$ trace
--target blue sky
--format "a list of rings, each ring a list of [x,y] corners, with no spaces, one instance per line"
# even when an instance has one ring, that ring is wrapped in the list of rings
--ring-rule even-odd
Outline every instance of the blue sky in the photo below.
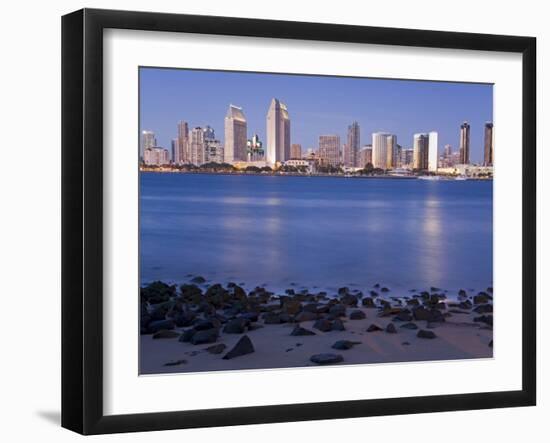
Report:
[[[209,125],[215,129],[217,138],[223,140],[224,118],[230,103],[242,107],[248,122],[248,137],[256,133],[266,142],[266,115],[270,101],[274,96],[287,104],[291,120],[291,143],[301,143],[303,149],[317,148],[319,134],[338,134],[344,144],[348,125],[356,119],[361,126],[361,145],[371,144],[372,132],[383,131],[396,134],[398,143],[407,148],[412,147],[414,133],[434,130],[439,132],[440,152],[445,144],[451,144],[454,150],[458,149],[460,123],[467,120],[471,126],[471,162],[482,162],[484,122],[493,120],[493,100],[492,85],[482,84],[314,76],[153,68],[140,68],[140,128],[155,131],[158,145],[169,148],[171,139],[176,137],[178,120],[186,120],[191,127]]]

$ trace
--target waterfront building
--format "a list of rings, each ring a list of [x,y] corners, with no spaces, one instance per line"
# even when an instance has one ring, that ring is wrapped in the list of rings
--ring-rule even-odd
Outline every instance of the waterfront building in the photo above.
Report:
[[[372,166],[372,145],[365,145],[363,148],[358,151],[357,158],[357,167],[361,168],[365,168],[367,164],[371,164]]]
[[[438,133],[434,131],[429,132],[428,153],[428,170],[431,172],[437,172],[438,166],[439,153],[438,146]]]
[[[388,133],[380,132],[372,133],[372,163],[375,168],[386,169],[391,169],[394,162],[394,157],[397,153],[396,146],[396,136]]]
[[[260,161],[265,161],[265,155],[263,147],[263,143],[260,140],[258,135],[254,134],[252,138],[247,141],[247,161],[251,162]]]
[[[141,138],[140,155],[141,158],[144,158],[144,155],[145,149],[156,147],[157,143],[155,136],[155,132],[147,130],[143,130],[141,134]]]
[[[401,168],[407,168],[411,169],[413,168],[413,164],[414,150],[409,148],[405,149],[401,149]]]
[[[486,122],[484,128],[484,166],[492,166],[493,164],[494,145],[493,124],[492,122]]]
[[[360,127],[357,121],[355,121],[350,125],[348,127],[346,144],[343,147],[343,162],[344,166],[351,167],[355,167],[357,164],[357,156],[360,146]]]
[[[159,166],[166,165],[170,163],[169,154],[168,150],[161,147],[149,147],[144,150],[143,161],[145,165],[150,166]]]
[[[204,163],[224,163],[224,148],[222,144],[219,140],[213,139],[205,139],[204,144]]]
[[[205,154],[204,156],[205,149],[204,138],[205,132],[203,128],[199,127],[195,127],[190,131],[189,136],[189,157],[188,161],[195,165],[200,165],[204,163]]]
[[[174,159],[173,158],[174,163],[179,164],[187,163],[190,161],[189,150],[189,127],[187,121],[182,120],[177,123],[177,141],[178,139],[176,155]]]
[[[429,147],[429,134],[425,133],[418,133],[414,134],[413,151],[413,169],[420,170],[427,170],[429,165],[428,159]]]
[[[287,106],[274,97],[270,105],[266,118],[267,150],[267,163],[273,165],[283,162],[291,157],[290,146],[290,119]]]
[[[176,161],[178,157],[178,138],[175,138],[171,140],[171,161],[175,164],[179,163]]]
[[[290,159],[302,159],[302,148],[301,144],[291,144],[290,157]]]
[[[323,165],[328,165],[338,167],[340,163],[340,137],[337,135],[321,135],[319,138],[319,156]]]
[[[470,127],[469,123],[465,121],[461,126],[460,129],[459,157],[459,164],[470,164]]]
[[[230,105],[224,121],[225,137],[224,153],[225,161],[230,163],[236,161],[247,161],[247,122],[244,114],[242,108],[232,105]]]

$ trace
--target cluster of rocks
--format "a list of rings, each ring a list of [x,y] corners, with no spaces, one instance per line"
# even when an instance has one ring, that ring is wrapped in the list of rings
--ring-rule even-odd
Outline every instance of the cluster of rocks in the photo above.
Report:
[[[388,297],[390,289],[377,285],[365,295],[360,291],[342,287],[336,296],[329,296],[326,292],[310,293],[307,289],[296,293],[294,289],[287,290],[285,295],[277,295],[260,286],[248,292],[236,283],[206,285],[206,280],[200,276],[195,276],[190,283],[178,286],[156,281],[140,289],[141,310],[140,334],[151,334],[153,339],[177,338],[181,341],[195,345],[211,345],[204,350],[212,354],[224,354],[227,345],[218,342],[224,334],[237,334],[241,336],[236,345],[224,355],[222,359],[229,359],[254,352],[252,341],[247,334],[266,325],[296,324],[289,334],[293,336],[308,336],[345,330],[345,321],[359,321],[377,318],[389,317],[392,321],[384,328],[373,322],[364,331],[370,333],[383,332],[396,335],[400,329],[417,330],[417,338],[433,339],[437,336],[431,329],[444,322],[455,313],[472,313],[481,314],[473,319],[487,327],[492,327],[492,288],[470,297],[465,290],[460,290],[456,301],[448,301],[445,292],[435,288],[405,297]],[[318,364],[330,364],[343,361],[343,356],[336,354],[320,354],[311,357],[311,362]],[[342,350],[349,349],[358,342],[344,341],[335,342],[332,348]],[[301,326],[302,322],[313,322],[310,330]],[[423,322],[424,328],[418,326],[418,322]]]

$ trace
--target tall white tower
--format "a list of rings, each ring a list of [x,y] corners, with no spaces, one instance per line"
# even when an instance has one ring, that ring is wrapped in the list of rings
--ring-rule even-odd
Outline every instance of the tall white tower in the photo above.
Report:
[[[438,133],[434,131],[430,132],[429,131],[428,156],[428,168],[430,172],[437,172],[438,166],[438,160],[439,156],[438,151]]]
[[[287,106],[274,97],[270,105],[266,118],[267,140],[266,159],[269,164],[274,165],[279,162],[283,162],[290,159],[290,121]]]

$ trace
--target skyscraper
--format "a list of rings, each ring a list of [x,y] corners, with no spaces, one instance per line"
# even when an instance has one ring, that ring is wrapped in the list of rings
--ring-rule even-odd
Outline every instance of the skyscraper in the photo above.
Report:
[[[492,166],[494,161],[493,157],[494,151],[493,153],[494,148],[493,127],[493,122],[486,122],[484,128],[484,166]]]
[[[301,144],[292,144],[291,147],[290,158],[293,159],[301,159],[302,157],[302,148]]]
[[[420,170],[427,170],[429,165],[428,155],[429,151],[429,134],[425,133],[418,133],[414,134],[413,155],[413,169]]]
[[[397,158],[398,154],[397,143],[397,136],[389,134],[386,138],[386,142],[387,148],[386,146],[387,154],[386,169],[392,169],[396,167],[398,162]]]
[[[204,132],[203,128],[199,127],[194,127],[191,131],[189,135],[189,162],[195,165],[200,165],[204,163],[204,153],[205,149],[204,140]]]
[[[179,152],[178,151],[179,147],[178,146],[178,138],[176,138],[171,140],[171,156],[172,162],[176,164],[178,163],[177,159],[178,159]]]
[[[145,165],[151,166],[155,165],[156,166],[160,166],[165,165],[169,163],[169,154],[168,150],[161,147],[147,147],[144,151],[143,157],[143,161]]]
[[[320,135],[319,138],[319,156],[323,164],[327,164],[331,166],[338,167],[340,163],[340,137],[337,135]]]
[[[180,120],[177,125],[178,140],[177,153],[176,157],[173,161],[177,164],[181,164],[186,163],[190,161],[189,150],[189,130],[187,121]]]
[[[145,149],[152,148],[156,146],[157,144],[155,136],[155,132],[147,130],[143,130],[141,134],[141,138],[140,155],[141,158],[144,158],[144,155]]]
[[[357,154],[359,150],[360,144],[360,127],[357,121],[355,121],[350,125],[348,126],[347,141],[343,149],[343,160],[344,166],[355,167],[357,163]]]
[[[437,172],[438,166],[438,160],[439,156],[438,151],[438,133],[434,131],[429,133],[428,159],[428,167],[429,171],[433,172]]]
[[[372,134],[372,163],[375,168],[388,169],[392,167],[394,151],[396,155],[396,136],[388,133],[377,132]],[[388,156],[390,160],[388,163]]]
[[[371,164],[372,166],[372,145],[367,145],[358,151],[357,155],[357,159],[356,166],[360,168],[365,168],[367,164]]]
[[[288,110],[285,104],[281,102],[277,99],[273,97],[266,117],[267,141],[267,162],[272,165],[283,162],[290,158],[290,120]]]
[[[222,145],[220,141],[216,138],[215,133],[213,128],[207,125],[203,130],[203,153],[202,157],[203,163],[224,163],[224,150]]]
[[[224,156],[226,162],[241,161],[246,161],[247,157],[246,148],[247,150],[247,122],[243,112],[242,108],[232,105],[230,105],[225,118],[225,137]]]
[[[460,164],[470,164],[470,127],[469,123],[465,121],[460,128],[460,141],[459,155],[460,161],[459,159]]]

